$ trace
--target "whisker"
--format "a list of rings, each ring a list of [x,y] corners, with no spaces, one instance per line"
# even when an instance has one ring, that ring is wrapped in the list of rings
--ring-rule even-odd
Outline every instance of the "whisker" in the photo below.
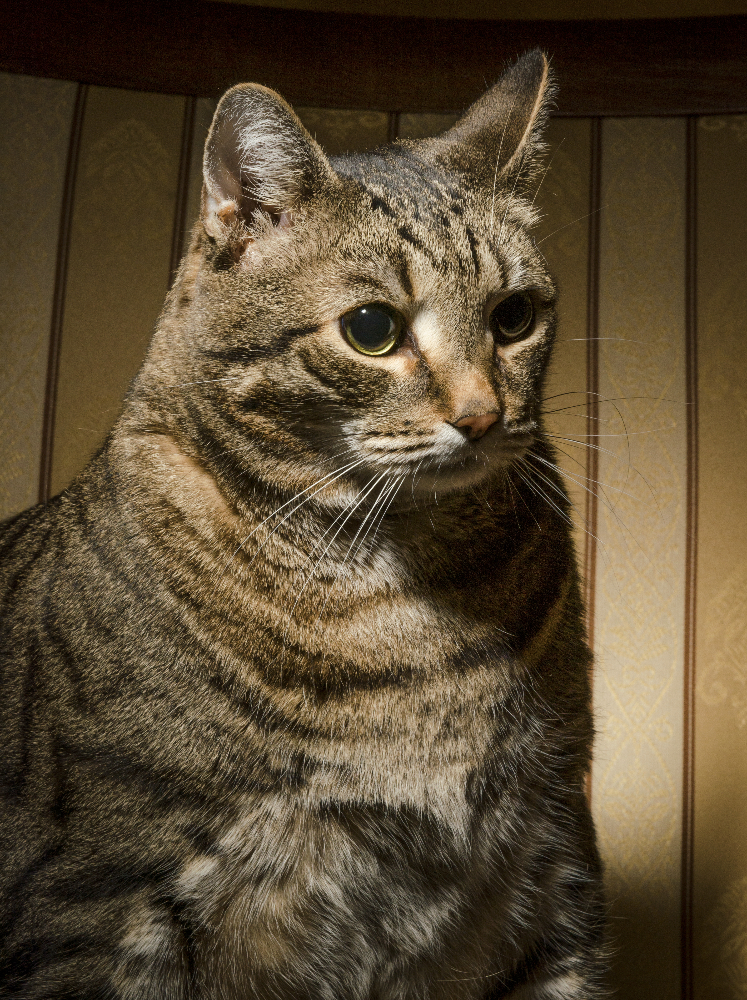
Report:
[[[297,494],[266,517],[240,542],[226,564],[226,568],[244,545],[265,523],[295,501],[310,489],[321,483],[322,485],[302,501],[279,522],[268,534],[265,540],[252,558],[251,563],[255,559],[270,537],[302,506],[327,487],[363,463],[366,459],[359,459],[338,470],[328,474]]]
[[[583,479],[588,482],[622,494],[645,506],[649,507],[653,509],[653,505],[647,503],[633,494],[626,491],[620,487],[615,486],[587,476],[582,476],[578,473],[573,472],[561,469],[558,465],[547,460],[538,455],[532,453],[528,453],[526,459],[532,458],[568,477],[577,485],[593,495],[596,491],[584,485],[580,480]]]
[[[369,520],[372,516],[376,512],[384,494],[391,490],[391,482],[385,482],[379,494],[366,514],[350,544],[346,553],[340,565],[334,581],[316,618],[315,625],[318,623],[339,581],[342,574],[345,570],[347,561],[350,556],[351,564],[355,556],[360,549],[362,543],[368,533],[368,530],[353,554],[353,546]]]
[[[558,440],[563,441],[569,444],[574,444],[582,448],[593,449],[617,459],[616,453],[599,445],[595,445],[589,441],[579,440],[565,436],[550,433],[546,433],[546,438],[553,440]],[[593,438],[593,435],[588,436]]]
[[[324,557],[342,530],[349,519],[377,484],[387,473],[382,473],[368,484],[351,508],[335,533],[332,537],[319,558],[310,572],[307,576],[301,588],[291,609],[288,618],[292,617],[294,611],[306,587],[315,574]]]
[[[536,248],[548,239],[572,225],[576,224],[602,211],[607,206],[601,206],[601,207],[574,220],[558,228],[535,243]]]

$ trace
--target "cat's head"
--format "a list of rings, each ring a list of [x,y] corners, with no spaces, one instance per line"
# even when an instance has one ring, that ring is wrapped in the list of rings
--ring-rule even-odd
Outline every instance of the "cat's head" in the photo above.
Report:
[[[401,142],[364,155],[328,159],[284,100],[257,84],[234,87],[221,99],[206,143],[201,227],[177,291],[181,312],[177,375],[186,409],[182,429],[198,446],[199,455],[224,478],[259,477],[297,490],[344,466],[357,482],[397,477],[410,494],[465,488],[488,477],[523,453],[538,433],[540,391],[554,332],[554,286],[528,231],[537,219],[530,201],[542,149],[540,135],[552,93],[547,59],[538,50],[522,57],[445,135],[419,142]]]

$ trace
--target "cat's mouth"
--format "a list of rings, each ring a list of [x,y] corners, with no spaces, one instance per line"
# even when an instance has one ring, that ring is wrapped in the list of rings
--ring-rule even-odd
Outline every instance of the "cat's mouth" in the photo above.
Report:
[[[478,438],[471,439],[457,428],[446,424],[430,435],[423,434],[419,443],[413,445],[410,438],[398,439],[396,435],[369,439],[361,450],[367,454],[369,464],[382,469],[388,467],[391,476],[403,477],[403,486],[415,496],[468,488],[491,478],[524,456],[535,440],[535,425],[528,423],[520,428],[493,427]]]

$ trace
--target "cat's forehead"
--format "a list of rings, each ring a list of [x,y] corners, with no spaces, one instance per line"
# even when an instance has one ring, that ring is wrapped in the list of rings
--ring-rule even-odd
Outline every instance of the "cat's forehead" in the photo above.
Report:
[[[350,219],[342,241],[360,249],[386,247],[391,262],[400,261],[400,272],[409,271],[414,282],[417,273],[437,296],[481,299],[487,291],[497,291],[502,287],[525,287],[531,285],[552,292],[551,282],[528,232],[534,214],[524,199],[514,198],[499,185],[494,198],[458,174],[423,160],[405,145],[395,145],[367,154],[335,158],[331,163],[345,185],[355,190],[352,198],[340,211]]]
[[[459,176],[424,161],[415,155],[406,146],[394,145],[383,150],[361,155],[335,158],[332,164],[338,175],[354,180],[371,195],[375,206],[385,213],[389,209],[403,218],[411,218],[424,223],[442,221],[444,211],[452,211],[459,216],[463,213],[466,202],[473,192],[469,192]]]

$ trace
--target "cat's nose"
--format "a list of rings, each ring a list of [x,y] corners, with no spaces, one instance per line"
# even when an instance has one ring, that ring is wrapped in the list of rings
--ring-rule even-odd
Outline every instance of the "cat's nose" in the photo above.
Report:
[[[464,431],[468,440],[473,441],[482,437],[486,432],[498,419],[498,414],[493,412],[474,415],[466,415],[455,422],[454,426]]]

